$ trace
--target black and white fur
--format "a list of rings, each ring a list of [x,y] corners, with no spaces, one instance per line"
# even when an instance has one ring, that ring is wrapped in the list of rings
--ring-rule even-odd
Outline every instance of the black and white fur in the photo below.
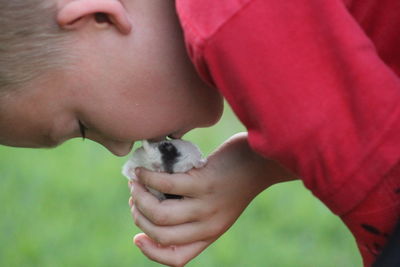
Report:
[[[172,173],[183,173],[188,171],[193,168],[199,168],[205,166],[206,160],[202,155],[198,147],[192,143],[184,140],[176,139],[174,140],[167,140],[152,143],[145,140],[141,142],[143,146],[135,150],[131,157],[124,165],[122,169],[122,174],[130,180],[137,180],[135,173],[135,169],[138,167],[142,167],[154,171]],[[164,200],[168,198],[179,198],[179,196],[165,194],[157,191],[151,188],[147,189],[160,200]]]

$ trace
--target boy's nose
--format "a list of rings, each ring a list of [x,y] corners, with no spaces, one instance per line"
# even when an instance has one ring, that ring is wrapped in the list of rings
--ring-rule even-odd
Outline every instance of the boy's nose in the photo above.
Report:
[[[100,143],[105,147],[112,153],[117,156],[121,156],[119,157],[126,156],[131,151],[134,143],[132,142],[127,142],[109,141],[105,141]]]

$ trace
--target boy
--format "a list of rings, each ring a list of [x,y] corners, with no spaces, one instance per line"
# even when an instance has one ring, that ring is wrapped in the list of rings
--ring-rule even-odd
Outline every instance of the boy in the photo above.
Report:
[[[400,68],[399,38],[397,33],[399,2],[394,0],[328,1],[205,0],[201,1],[133,0],[39,0],[30,7],[30,15],[15,16],[17,10],[25,9],[25,1],[2,1],[1,25],[23,24],[23,31],[10,25],[1,35],[1,92],[0,143],[17,146],[54,146],[67,139],[81,135],[101,143],[117,155],[127,155],[134,140],[159,139],[169,135],[177,139],[192,128],[209,126],[217,121],[221,112],[221,92],[250,133],[236,135],[223,144],[210,158],[206,167],[185,174],[171,175],[153,173],[138,169],[140,183],[131,184],[132,196],[130,202],[135,222],[146,234],[137,235],[135,242],[147,257],[164,264],[181,267],[203,250],[229,228],[247,205],[257,194],[272,184],[300,177],[306,186],[334,212],[340,216],[355,236],[366,266],[370,266],[384,245],[398,219],[400,178],[399,157],[400,83],[398,75]],[[142,183],[163,192],[186,196],[183,200],[158,202],[144,188]],[[189,57],[203,80],[198,78],[185,53],[182,28]],[[38,26],[28,19],[34,18],[47,25],[40,36]],[[44,49],[39,45],[38,35],[50,45]],[[22,66],[28,66],[29,76],[24,74]],[[267,159],[276,159],[283,167]]]

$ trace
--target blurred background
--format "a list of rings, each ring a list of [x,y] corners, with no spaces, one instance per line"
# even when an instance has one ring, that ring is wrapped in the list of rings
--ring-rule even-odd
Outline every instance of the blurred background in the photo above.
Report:
[[[44,267],[83,266],[87,267],[130,266],[150,267],[161,265],[148,261],[132,243],[132,237],[141,231],[133,225],[128,204],[129,192],[126,179],[119,172],[126,158],[117,158],[99,145],[87,140],[74,139],[55,149],[25,149],[0,146],[0,266],[9,267],[37,266]],[[230,230],[187,266],[219,267],[223,266],[238,267],[246,266],[301,267],[356,267],[362,265],[354,240],[340,220],[307,191],[299,180],[274,186],[260,194],[246,210]],[[184,137],[198,145],[207,156],[226,139],[235,133],[245,130],[227,107],[225,114],[221,121],[214,127],[195,130]]]

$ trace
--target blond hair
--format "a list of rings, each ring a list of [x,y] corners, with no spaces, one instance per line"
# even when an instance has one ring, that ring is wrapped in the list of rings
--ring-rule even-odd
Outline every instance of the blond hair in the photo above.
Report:
[[[66,61],[65,45],[68,38],[66,32],[61,29],[57,24],[55,19],[56,13],[56,0],[0,0],[0,95],[13,89],[19,88],[28,82],[40,76],[48,70],[61,67]]]

